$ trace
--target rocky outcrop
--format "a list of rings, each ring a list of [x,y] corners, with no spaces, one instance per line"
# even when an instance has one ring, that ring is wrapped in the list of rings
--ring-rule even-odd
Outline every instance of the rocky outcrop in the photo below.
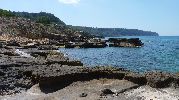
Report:
[[[33,79],[37,82],[38,81],[40,87],[43,92],[48,93],[54,92],[63,88],[69,85],[74,82],[79,81],[86,81],[94,79],[106,78],[113,79],[123,79],[125,73],[121,71],[112,71],[112,69],[98,69],[92,68],[94,69],[84,67],[80,67],[76,66],[77,67],[67,66],[63,67],[63,66],[58,69],[58,73],[51,73],[49,76],[49,73],[44,72],[37,76]]]
[[[111,47],[140,47],[144,45],[141,41],[141,40],[138,39],[140,38],[133,38],[129,39],[125,38],[109,38],[108,40],[110,48]]]
[[[102,48],[107,47],[107,46],[106,42],[100,39],[91,38],[87,38],[86,40],[86,38],[84,39],[81,37],[82,38],[77,41],[75,39],[74,41],[65,43],[65,48]]]
[[[135,73],[129,72],[131,73],[127,73],[124,78],[124,79],[135,83],[141,85],[149,85],[150,87],[157,88],[162,88],[171,87],[171,86],[176,88],[177,87],[179,86],[179,76],[176,74],[169,73],[163,72],[146,72],[145,74],[141,74]]]
[[[173,75],[169,74],[170,73],[158,72],[150,72],[146,74],[147,84],[148,85],[154,88],[163,88],[171,86],[171,85],[174,81],[174,79]]]
[[[135,83],[141,85],[145,85],[147,83],[147,79],[146,79],[145,75],[140,74],[136,73],[135,73],[129,72],[131,73],[127,73],[124,78],[124,79]]]
[[[58,50],[58,47],[53,45],[41,45],[37,47],[39,51],[40,50]]]
[[[100,91],[102,92],[101,95],[102,96],[114,94],[116,94],[109,89],[104,89]]]
[[[61,53],[56,51],[50,50],[40,50],[37,48],[21,49],[17,48],[22,52],[24,52],[32,56],[25,57],[20,54],[16,55],[16,53],[12,55],[6,52],[11,52],[18,47],[14,46],[13,49],[9,49],[1,48],[0,51],[1,55],[0,56],[0,91],[1,95],[16,93],[20,92],[22,90],[26,90],[28,89],[35,84],[39,84],[41,90],[45,93],[50,93],[62,89],[67,86],[73,83],[73,82],[82,81],[89,81],[95,79],[102,79],[100,78],[123,80],[127,80],[136,84],[129,87],[131,88],[126,88],[118,91],[117,93],[120,93],[132,88],[135,88],[142,85],[148,85],[154,88],[163,88],[173,86],[177,88],[179,85],[179,75],[177,74],[172,74],[160,72],[149,72],[145,74],[141,74],[128,71],[125,70],[121,68],[107,67],[97,67],[91,68],[85,67],[82,65],[84,64],[79,61],[73,61],[66,57]]]
[[[71,70],[73,70],[73,66],[82,66],[83,64],[79,61],[71,61],[61,53],[55,51],[47,50],[43,51],[36,49],[22,49],[21,53],[22,52],[28,52],[26,53],[33,55],[30,57],[23,57],[20,55],[13,55],[10,53],[6,53],[8,52],[12,52],[10,51],[14,49],[3,49],[5,48],[1,49],[0,66],[0,86],[1,84],[0,91],[0,95],[10,94],[14,93],[18,93],[18,91],[29,89],[31,86],[35,84],[37,80],[34,81],[35,76],[42,75],[41,73],[46,72],[46,74],[58,73],[63,73],[63,68],[65,68],[60,66],[67,66],[66,69],[66,72],[69,72],[69,66],[71,66]],[[38,56],[33,56],[36,55]]]

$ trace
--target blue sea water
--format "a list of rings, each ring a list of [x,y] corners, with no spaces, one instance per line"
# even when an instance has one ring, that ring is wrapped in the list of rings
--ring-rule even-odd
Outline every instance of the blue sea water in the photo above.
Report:
[[[113,47],[99,48],[95,48],[83,49],[85,48],[80,49],[76,48],[74,49],[70,49],[60,48],[60,51],[68,55],[68,57],[82,61],[86,66],[110,66],[121,67],[132,71],[139,72],[154,71],[152,70],[171,72],[179,72],[179,37],[175,36],[158,36],[160,37],[154,36],[147,36],[149,37],[141,36],[143,37],[139,37],[142,41],[144,44],[144,46],[140,48],[127,48]],[[131,37],[124,37],[127,38],[133,38]]]

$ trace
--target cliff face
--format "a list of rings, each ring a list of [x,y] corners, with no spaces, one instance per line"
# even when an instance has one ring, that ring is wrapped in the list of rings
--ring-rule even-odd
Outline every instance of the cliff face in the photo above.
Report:
[[[111,37],[126,36],[159,36],[159,34],[155,32],[147,31],[140,30],[136,29],[132,29],[118,28],[94,28],[90,27],[74,26],[68,26],[70,27],[74,28],[72,29],[82,30],[91,34],[91,35],[100,36],[107,37]]]

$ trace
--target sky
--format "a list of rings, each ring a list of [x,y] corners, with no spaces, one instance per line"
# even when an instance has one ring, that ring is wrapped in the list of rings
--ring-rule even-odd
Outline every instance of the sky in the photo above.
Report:
[[[52,13],[63,21],[67,24],[70,25],[81,26],[85,26],[105,28],[119,28],[138,29],[147,31],[151,31],[159,33],[162,36],[179,36],[179,0],[0,0],[0,8],[3,9],[15,11],[36,12],[41,12],[41,11],[45,12]]]

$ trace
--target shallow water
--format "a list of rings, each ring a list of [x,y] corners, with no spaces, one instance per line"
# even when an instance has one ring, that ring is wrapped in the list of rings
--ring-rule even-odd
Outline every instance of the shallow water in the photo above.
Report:
[[[162,36],[164,37],[139,37],[142,41],[144,43],[144,47],[138,48],[124,48],[114,47],[98,48],[80,49],[74,48],[76,49],[70,49],[60,48],[60,51],[66,54],[71,58],[80,60],[81,61],[87,66],[111,66],[122,67],[126,69],[138,72],[142,72],[156,70],[160,71],[173,72],[179,72],[179,37],[167,37]],[[133,38],[131,37],[126,37],[129,38]]]

